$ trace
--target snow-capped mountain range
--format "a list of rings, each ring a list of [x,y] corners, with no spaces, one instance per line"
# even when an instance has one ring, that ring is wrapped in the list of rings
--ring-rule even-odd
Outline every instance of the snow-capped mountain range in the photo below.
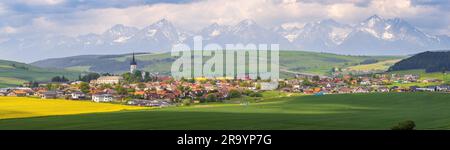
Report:
[[[356,25],[341,24],[331,19],[308,23],[302,27],[286,28],[281,26],[269,29],[260,26],[252,20],[244,20],[233,26],[221,25],[214,23],[197,32],[191,32],[179,30],[167,20],[163,19],[151,25],[141,29],[120,25],[116,25],[101,34],[89,34],[76,37],[45,35],[36,37],[14,38],[0,42],[0,59],[12,59],[27,62],[50,58],[89,54],[118,54],[134,52],[168,52],[173,45],[180,43],[193,44],[193,37],[200,34],[204,39],[203,44],[213,43],[222,44],[250,43],[261,44],[280,44],[281,50],[298,50],[328,52],[342,54],[371,55],[403,55],[432,50],[450,49],[450,37],[431,35],[427,34],[400,18],[386,19],[374,15]]]

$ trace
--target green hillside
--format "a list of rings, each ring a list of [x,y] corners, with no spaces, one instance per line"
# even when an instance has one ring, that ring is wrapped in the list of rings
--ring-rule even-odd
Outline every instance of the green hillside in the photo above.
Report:
[[[179,129],[184,130],[207,129],[235,129],[239,130],[276,129],[280,130],[299,129],[307,130],[342,129],[373,129],[388,130],[399,122],[412,119],[416,124],[418,129],[450,129],[450,95],[443,93],[378,93],[376,94],[347,94],[316,96],[294,96],[271,99],[247,105],[233,104],[206,104],[183,107],[176,107],[148,110],[124,111],[116,112],[58,116],[28,118],[8,119],[0,120],[0,129],[86,129],[90,130],[101,129],[131,129],[150,130]]]
[[[22,63],[11,61],[0,60],[0,87],[13,86],[20,85],[24,82],[29,81],[49,81],[52,77],[57,76],[63,76],[74,79],[80,74],[79,72],[62,70],[60,69],[49,69],[37,67],[30,65]]]
[[[422,69],[426,71],[427,72],[436,72],[449,71],[450,69],[450,51],[428,51],[426,52],[420,53],[410,57],[402,60],[396,63],[388,69],[391,71],[412,70],[418,69]]]
[[[387,56],[353,56],[341,55],[326,53],[307,52],[299,51],[280,51],[280,69],[282,77],[288,77],[296,73],[309,73],[323,75],[328,75],[333,67],[337,67],[341,68],[358,65],[362,62],[369,59],[372,60],[382,61],[399,59],[401,57]],[[107,72],[114,73],[120,73],[128,71],[131,54],[126,54],[122,55],[94,55],[78,56],[63,58],[43,60],[31,64],[42,67],[51,68],[69,69],[79,71]],[[158,72],[162,74],[170,74],[171,63],[177,59],[173,57],[168,53],[156,54],[140,54],[136,54],[136,57],[139,69],[151,72]]]

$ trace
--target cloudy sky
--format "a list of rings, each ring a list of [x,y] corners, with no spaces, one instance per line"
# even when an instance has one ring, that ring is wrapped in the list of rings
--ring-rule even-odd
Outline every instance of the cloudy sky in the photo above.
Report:
[[[301,25],[307,22],[331,18],[342,23],[355,24],[375,14],[385,18],[391,18],[398,17],[406,20],[412,24],[429,33],[450,35],[450,0],[444,0],[244,0],[117,0],[1,0],[0,5],[0,37],[36,35],[41,34],[62,34],[72,36],[89,33],[100,33],[116,24],[122,24],[141,28],[161,19],[166,18],[179,28],[195,31],[212,23],[227,24],[234,24],[244,19],[253,19],[259,24],[266,27],[272,27],[287,23],[287,25]]]

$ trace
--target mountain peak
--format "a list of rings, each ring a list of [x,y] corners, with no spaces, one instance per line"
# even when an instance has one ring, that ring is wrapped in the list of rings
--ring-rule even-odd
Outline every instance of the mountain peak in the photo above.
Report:
[[[123,28],[126,27],[122,24],[117,24],[112,27],[110,28],[113,29],[119,28]]]
[[[249,19],[244,19],[246,20],[242,20],[242,21],[238,23],[238,26],[252,26],[256,24],[257,23],[253,20]]]
[[[327,24],[336,24],[338,23],[334,20],[330,18],[331,19],[325,19],[318,22],[320,24],[324,23]]]
[[[115,25],[105,32],[104,35],[109,36],[116,36],[133,34],[138,31],[138,29],[133,27],[129,27],[122,24],[117,24]]]
[[[160,20],[153,24],[159,27],[167,26],[171,26],[172,25],[170,21],[164,18]]]
[[[366,20],[370,20],[374,19],[378,20],[382,20],[382,18],[376,14],[375,14],[371,16]]]

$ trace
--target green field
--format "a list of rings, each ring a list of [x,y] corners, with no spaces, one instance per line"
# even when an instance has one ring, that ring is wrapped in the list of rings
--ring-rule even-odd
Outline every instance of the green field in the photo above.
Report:
[[[381,93],[379,94],[359,94],[315,96],[294,96],[270,99],[257,103],[251,103],[247,106],[238,104],[206,104],[183,107],[178,107],[148,110],[140,110],[90,114],[59,116],[42,117],[0,120],[0,129],[154,129],[158,130],[163,129],[237,129],[241,130],[250,129],[275,129],[279,130],[290,129],[379,129],[389,129],[400,121],[411,120],[415,121],[418,129],[450,129],[450,94],[440,93]]]
[[[52,77],[57,76],[64,76],[71,79],[75,79],[80,73],[81,72],[63,70],[61,69],[49,69],[41,68],[26,64],[17,62],[10,61],[0,60],[0,87],[2,87],[22,85],[23,82],[30,81],[47,81],[51,80]]]
[[[391,66],[397,62],[401,60],[401,59],[397,59],[392,60],[388,60],[382,61],[375,63],[371,64],[367,64],[361,65],[351,66],[347,68],[350,71],[375,71],[384,72],[388,70],[390,66]]]
[[[280,73],[283,78],[291,77],[296,73],[309,73],[323,75],[328,75],[334,67],[344,68],[357,65],[364,61],[369,59],[378,61],[395,60],[402,58],[397,56],[358,56],[340,55],[328,53],[323,53],[299,51],[280,51],[279,57],[280,63]],[[76,56],[68,58],[63,58],[39,61],[31,64],[43,67],[56,68],[63,68],[72,70],[83,71],[103,72],[120,73],[128,71],[128,65],[131,58],[131,54],[126,54],[122,55],[100,56]],[[138,61],[139,68],[145,71],[154,72],[158,72],[162,74],[170,74],[170,70],[172,63],[176,58],[171,56],[170,53],[156,53],[154,54],[136,54],[136,58]],[[254,58],[252,62],[256,63],[256,59]],[[209,59],[206,56],[205,61]]]

